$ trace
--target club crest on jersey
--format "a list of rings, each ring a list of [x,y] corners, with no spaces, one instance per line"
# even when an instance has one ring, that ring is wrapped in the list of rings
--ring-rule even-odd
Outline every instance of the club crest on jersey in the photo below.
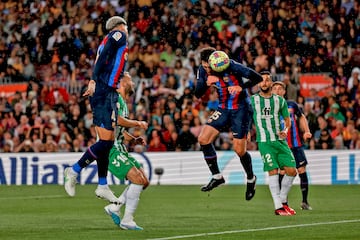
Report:
[[[230,77],[226,76],[224,77],[223,78],[224,83],[225,82],[229,82],[229,78]]]
[[[112,39],[113,38],[117,41],[119,41],[121,39],[122,35],[120,32],[116,32],[112,35]]]

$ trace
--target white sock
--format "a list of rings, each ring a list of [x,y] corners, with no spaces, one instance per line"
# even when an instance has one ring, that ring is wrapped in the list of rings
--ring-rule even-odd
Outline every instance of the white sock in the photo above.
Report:
[[[288,194],[293,184],[294,178],[296,177],[290,176],[289,176],[285,174],[282,180],[281,186],[280,197],[282,203],[288,202],[287,201]]]
[[[130,185],[128,185],[123,191],[121,195],[118,197],[120,198],[118,198],[121,203],[122,204],[126,204],[126,198],[127,192],[129,188]]]
[[[126,202],[126,195],[129,188],[129,184],[123,191],[119,197],[118,197],[120,204],[111,204],[107,206],[109,206],[111,211],[115,212],[120,213],[120,209]]]
[[[126,198],[126,202],[124,216],[122,222],[126,222],[125,223],[134,221],[133,220],[133,216],[138,205],[140,195],[143,189],[143,185],[131,184],[130,184],[129,188],[127,191]]]
[[[276,175],[269,176],[269,186],[270,192],[272,196],[275,208],[276,209],[277,209],[282,207],[282,203],[280,199],[280,189],[279,180],[279,176],[278,174]]]

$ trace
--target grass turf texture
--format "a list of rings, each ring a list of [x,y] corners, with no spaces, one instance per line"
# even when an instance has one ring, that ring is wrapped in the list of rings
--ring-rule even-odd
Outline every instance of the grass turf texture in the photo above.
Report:
[[[200,192],[200,186],[150,186],[142,195],[135,219],[140,226],[144,227],[145,231],[126,231],[118,228],[103,211],[106,201],[96,198],[94,192],[96,185],[77,186],[77,194],[73,199],[67,196],[62,186],[54,185],[32,186],[8,186],[0,185],[0,240],[15,239],[64,239],[68,240],[77,239],[124,239],[128,240],[135,239],[255,239],[279,240],[300,239],[308,240],[313,239],[360,239],[360,185],[328,186],[310,186],[309,200],[314,211],[300,211],[301,194],[298,185],[294,186],[289,195],[289,203],[297,212],[297,216],[275,216],[271,197],[267,186],[258,186],[254,199],[248,202],[244,198],[245,186],[231,185],[222,186],[209,193]],[[125,186],[111,186],[118,196]]]

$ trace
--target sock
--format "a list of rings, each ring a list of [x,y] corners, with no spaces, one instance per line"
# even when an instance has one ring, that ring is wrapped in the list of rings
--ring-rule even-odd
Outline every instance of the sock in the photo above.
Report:
[[[126,187],[122,193],[118,198],[121,203],[122,204],[112,204],[111,203],[110,208],[112,211],[120,213],[120,210],[123,205],[126,204],[126,198],[127,192],[129,188],[130,185]]]
[[[130,185],[128,191],[127,189],[126,200],[126,205],[124,215],[122,222],[127,223],[132,222],[134,217],[133,216],[137,207],[139,202],[139,198],[141,193],[143,189],[143,185],[131,184]]]
[[[126,204],[126,202],[127,192],[130,186],[129,184],[123,191],[121,195],[118,197],[120,198],[118,198],[122,205],[125,204]]]
[[[241,163],[247,175],[247,179],[252,180],[254,176],[252,166],[252,162],[250,154],[247,151],[243,156],[239,156],[240,158]]]
[[[87,149],[87,150],[81,157],[76,164],[73,165],[72,168],[76,173],[80,173],[82,169],[86,167],[92,163],[95,159],[98,161],[98,169],[104,168],[103,167],[101,163],[99,167],[99,161],[96,159],[100,158],[105,157],[105,154],[107,160],[103,163],[106,164],[106,171],[105,175],[103,174],[103,170],[102,169],[102,174],[98,175],[103,177],[103,176],[107,176],[108,157],[108,153],[113,145],[113,141],[108,141],[100,140],[94,144]],[[100,171],[99,169],[98,172]]]
[[[89,147],[86,151],[81,157],[76,164],[74,164],[72,168],[75,172],[80,173],[82,169],[86,167],[94,161],[97,157],[93,152],[92,150],[91,152],[91,147]]]
[[[281,188],[281,183],[284,176],[283,174],[279,174],[279,180],[280,190]]]
[[[300,186],[302,194],[302,198],[303,198],[302,202],[309,203],[307,202],[308,190],[308,180],[307,173],[305,172],[300,174],[299,173],[300,181]]]
[[[269,176],[269,186],[270,192],[272,196],[275,208],[276,209],[282,208],[282,203],[280,199],[280,193],[279,180],[279,176],[277,175],[271,175],[273,176]]]
[[[99,179],[98,184],[103,186],[107,185],[107,181],[106,177],[99,177]]]
[[[107,180],[106,179],[108,170],[109,156],[110,149],[111,149],[113,145],[113,141],[110,141],[100,140],[94,144],[90,147],[93,153],[95,153],[97,157],[96,161],[97,161],[99,184],[103,185],[107,184]]]
[[[280,195],[281,203],[287,203],[287,200],[288,194],[292,186],[293,182],[295,178],[294,176],[289,176],[285,174],[282,181],[282,186],[280,191]]]
[[[71,171],[74,175],[79,175],[82,169],[78,163],[76,163],[72,166]]]
[[[205,160],[213,176],[214,175],[219,174],[220,172],[217,161],[217,156],[213,144],[208,144],[206,145],[201,145],[201,149],[203,153],[204,157]]]

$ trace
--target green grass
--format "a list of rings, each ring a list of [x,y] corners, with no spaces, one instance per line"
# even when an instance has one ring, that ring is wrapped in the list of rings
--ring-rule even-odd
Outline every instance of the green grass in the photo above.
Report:
[[[208,194],[200,191],[198,186],[150,186],[142,195],[135,219],[140,226],[144,227],[145,231],[125,231],[118,228],[103,211],[106,201],[95,198],[94,192],[96,185],[77,186],[77,195],[73,198],[67,197],[62,186],[55,185],[33,186],[1,186],[0,187],[0,239],[64,239],[68,240],[115,239],[123,240],[164,238],[169,239],[181,239],[174,237],[190,235],[186,239],[274,239],[278,240],[319,239],[360,239],[360,185],[330,186],[310,186],[309,200],[314,210],[310,211],[303,211],[298,208],[301,202],[299,186],[294,186],[289,197],[290,205],[297,210],[297,216],[275,216],[273,212],[273,203],[267,186],[258,186],[254,199],[249,202],[244,199],[244,186],[222,186]],[[125,186],[111,186],[119,194]]]

